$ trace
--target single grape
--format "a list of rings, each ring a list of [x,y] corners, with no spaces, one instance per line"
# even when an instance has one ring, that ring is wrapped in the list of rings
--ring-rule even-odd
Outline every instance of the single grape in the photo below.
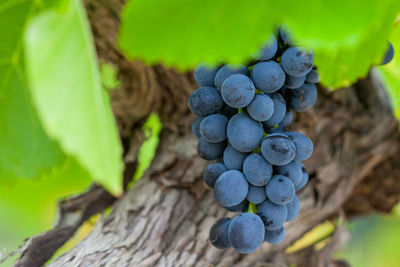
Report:
[[[309,179],[309,175],[304,165],[305,164],[300,163],[302,166],[302,171],[303,177],[301,182],[295,187],[296,191],[298,191],[304,188],[307,184]]]
[[[266,42],[260,50],[255,57],[255,59],[262,61],[265,61],[270,59],[274,57],[277,51],[278,47],[278,43],[276,38],[272,33],[270,39]]]
[[[301,164],[297,161],[293,161],[283,166],[277,166],[275,167],[276,171],[276,174],[279,174],[288,177],[292,182],[295,186],[299,184],[302,180],[303,177],[302,168]]]
[[[215,184],[216,181],[220,175],[228,170],[223,163],[213,163],[209,165],[208,165],[205,170],[203,174],[203,179],[206,184],[211,188],[213,188]]]
[[[306,82],[311,83],[317,83],[321,80],[320,79],[319,75],[317,71],[313,69],[314,70],[312,70],[307,74],[306,78]]]
[[[213,143],[207,142],[204,138],[200,138],[197,147],[198,152],[199,156],[206,160],[214,160],[222,157],[224,150],[226,146],[226,141],[225,141],[218,143]]]
[[[257,215],[259,215],[263,222],[265,226],[265,229],[270,230],[275,230],[281,228],[286,220],[287,216],[287,207],[284,205],[277,205],[268,200],[265,201],[261,204],[257,206]]]
[[[218,113],[222,109],[223,105],[223,101],[221,96],[215,88],[211,87],[201,87],[192,93],[188,100],[188,104],[189,108],[192,112],[198,116],[206,116],[214,113]]]
[[[280,89],[284,85],[285,79],[285,73],[279,64],[274,61],[269,61],[265,62],[260,62],[256,64],[252,70],[251,76],[255,86],[259,90],[265,93],[272,93]]]
[[[230,144],[237,150],[241,152],[250,152],[254,150],[258,147],[262,140],[263,134],[263,129],[260,123],[252,119],[244,113],[240,113],[235,115],[229,120],[227,128],[227,136]]]
[[[261,152],[266,161],[273,165],[277,165],[279,166],[287,164],[294,159],[296,153],[296,149],[294,144],[290,138],[283,134],[275,133],[267,136],[263,141],[261,147]]]
[[[286,78],[285,83],[286,87],[290,89],[294,89],[299,87],[304,84],[305,80],[306,80],[306,76],[294,77],[296,76],[286,75]]]
[[[305,76],[312,70],[313,64],[313,54],[300,49],[296,47],[289,47],[282,55],[281,60],[281,64],[283,69],[287,74],[292,76],[299,77]]]
[[[231,244],[234,249],[241,253],[248,254],[257,250],[261,245],[264,240],[265,231],[263,222],[258,216],[252,213],[241,213],[232,219],[228,232],[229,240]]]
[[[212,245],[215,247],[219,249],[225,249],[231,247],[231,246],[228,235],[228,230],[232,220],[231,218],[220,218],[211,228],[209,234],[209,239]]]
[[[249,203],[247,199],[246,199],[237,205],[231,207],[227,207],[223,206],[225,209],[231,212],[239,212],[239,211],[243,212],[247,212],[249,207]]]
[[[300,202],[297,196],[295,195],[293,199],[286,205],[288,213],[286,221],[291,221],[295,219],[298,215],[300,212]]]
[[[247,198],[248,201],[255,204],[260,204],[264,201],[265,201],[267,197],[266,196],[265,187],[263,186],[255,186],[250,184],[249,187],[248,193],[246,198]]]
[[[246,198],[248,191],[249,186],[247,181],[242,173],[236,170],[229,170],[220,175],[216,181],[214,187],[214,191],[215,197],[218,203],[223,206],[227,207],[231,207],[239,204]]]
[[[286,102],[284,98],[281,94],[277,93],[274,93],[269,95],[272,100],[274,104],[274,111],[271,117],[267,120],[263,122],[263,126],[264,125],[268,127],[273,127],[281,122],[284,117],[285,117],[287,109],[286,104]]]
[[[274,175],[270,181],[266,186],[266,193],[269,200],[274,203],[278,205],[285,205],[289,203],[293,198],[295,195],[295,188],[293,184],[289,178],[285,176],[281,175]]]
[[[262,186],[266,185],[269,181],[271,179],[273,170],[271,165],[259,154],[254,153],[249,155],[248,155],[244,161],[243,166],[243,172],[248,182],[253,185],[258,186]]]
[[[234,74],[225,79],[224,83],[222,85],[221,89],[221,93],[222,97],[226,104],[234,108],[242,108],[247,106],[253,100],[255,93],[255,88],[253,83],[250,78],[244,75],[240,74]]]
[[[218,114],[213,114],[208,116],[203,119],[200,125],[200,133],[203,138],[207,141],[213,143],[218,143],[223,141],[227,138],[226,135],[226,130],[228,122],[228,120],[224,115]]]
[[[229,119],[233,116],[238,113],[238,109],[230,107],[229,105],[225,104],[224,103],[223,110],[222,108],[221,114],[228,118]]]
[[[231,64],[227,64],[220,68],[217,72],[215,76],[215,87],[219,90],[221,90],[222,85],[225,80],[226,79],[230,76],[236,74],[241,74],[247,76],[249,76],[249,71],[247,67],[243,65],[239,64],[237,65]]]
[[[201,136],[200,131],[200,127],[201,121],[206,117],[201,116],[197,116],[193,121],[191,125],[191,130],[194,136],[199,139]]]
[[[284,117],[279,124],[279,127],[285,127],[289,125],[292,121],[293,117],[293,113],[289,110],[286,110],[286,113]]]
[[[293,89],[287,92],[288,102],[290,106],[294,111],[301,112],[306,111],[310,109],[315,105],[317,98],[317,90],[314,84],[306,83],[305,82],[302,86],[296,89]]]
[[[388,63],[393,59],[394,55],[394,49],[392,44],[390,43],[392,42],[388,42],[388,48],[386,52],[382,62],[381,65],[384,65]]]
[[[246,158],[247,154],[239,151],[232,147],[233,146],[228,145],[225,149],[223,156],[223,161],[226,167],[231,170],[237,170],[241,171],[243,166],[244,159]]]
[[[296,148],[296,153],[294,159],[294,160],[299,161],[303,161],[307,159],[312,155],[313,149],[313,144],[311,140],[305,135],[299,132],[288,132],[287,135],[293,142]]]
[[[196,81],[200,86],[207,87],[215,87],[214,80],[215,80],[215,76],[219,68],[220,67],[211,67],[200,64],[195,68],[194,73],[194,77]]]
[[[269,119],[272,115],[274,111],[274,104],[272,100],[268,95],[262,94],[257,94],[247,108],[248,113],[254,120],[259,121],[265,121]]]
[[[285,231],[284,227],[281,227],[281,228],[274,230],[269,230],[265,229],[265,236],[264,240],[269,243],[272,244],[277,244],[281,243],[284,239],[285,235]]]

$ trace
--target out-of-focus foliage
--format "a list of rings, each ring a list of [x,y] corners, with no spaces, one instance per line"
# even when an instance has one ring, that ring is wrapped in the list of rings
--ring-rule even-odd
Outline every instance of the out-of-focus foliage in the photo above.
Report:
[[[67,159],[62,165],[38,179],[20,179],[10,186],[0,188],[0,213],[2,214],[0,222],[0,251],[6,247],[5,255],[21,245],[24,239],[50,228],[55,219],[56,209],[56,205],[61,196],[67,196],[81,191],[89,185],[91,181],[90,175],[75,162],[71,159]],[[3,266],[11,266],[13,261],[9,260]]]
[[[374,267],[378,266],[383,267],[398,267],[400,262],[400,255],[398,249],[400,246],[400,215],[398,205],[392,216],[375,216],[362,218],[355,220],[349,224],[349,228],[351,235],[351,239],[342,250],[337,253],[336,258],[344,258],[354,267]]]
[[[101,77],[102,83],[105,88],[110,91],[111,90],[118,89],[120,86],[120,82],[117,77],[118,72],[117,67],[110,63],[106,63],[102,62],[100,67]]]
[[[378,71],[381,76],[385,86],[389,93],[391,97],[396,117],[400,120],[400,16],[399,19],[395,26],[395,30],[394,30],[389,38],[393,45],[395,52],[394,58],[391,62],[386,65],[381,67],[377,67]]]
[[[65,153],[74,157],[91,175],[94,181],[99,183],[115,194],[120,194],[122,190],[122,149],[109,102],[108,96],[101,86],[101,78],[92,38],[83,5],[80,0],[71,0],[62,10],[51,9],[40,14],[29,23],[26,31],[25,40],[27,71],[32,97],[39,116],[48,135],[59,143]]]
[[[124,52],[133,59],[142,59],[149,63],[161,62],[182,69],[191,68],[201,62],[216,64],[220,62],[243,63],[267,40],[276,25],[284,23],[300,45],[314,50],[316,63],[319,68],[322,82],[326,85],[335,88],[350,84],[360,77],[366,75],[371,65],[380,62],[386,48],[386,42],[396,16],[400,10],[400,2],[395,0],[342,0],[334,1],[322,0],[300,1],[290,0],[284,1],[262,0],[248,1],[230,0],[180,1],[176,0],[166,1],[157,0],[153,1],[131,0],[124,9],[122,15],[121,33],[119,43]]]
[[[155,155],[158,146],[159,140],[159,135],[162,128],[162,124],[159,117],[153,113],[149,115],[143,127],[143,129],[146,139],[142,144],[139,151],[138,158],[138,166],[136,170],[135,174],[133,178],[133,183],[129,186],[131,186],[143,175],[145,171],[150,165]]]

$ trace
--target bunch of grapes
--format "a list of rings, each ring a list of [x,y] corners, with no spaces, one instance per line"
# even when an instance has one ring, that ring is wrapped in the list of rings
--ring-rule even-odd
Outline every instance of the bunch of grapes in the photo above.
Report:
[[[212,226],[209,236],[211,244],[220,249],[232,247],[240,253],[251,253],[258,249],[264,240],[274,245],[283,241],[285,234],[284,223],[295,219],[300,211],[300,202],[295,193],[305,187],[309,178],[307,170],[301,162],[309,158],[313,151],[313,142],[301,132],[291,132],[286,128],[292,119],[292,112],[302,112],[311,109],[317,100],[317,90],[314,84],[319,82],[319,76],[313,65],[313,53],[297,46],[282,28],[277,37],[273,34],[248,66],[240,65],[227,65],[210,68],[200,65],[195,69],[195,79],[201,87],[192,93],[188,102],[190,110],[197,116],[192,125],[192,132],[198,139],[198,153],[204,160],[217,160],[206,167],[203,177],[204,182],[213,189],[216,200],[222,207],[232,212],[243,212],[232,218],[222,218]]]

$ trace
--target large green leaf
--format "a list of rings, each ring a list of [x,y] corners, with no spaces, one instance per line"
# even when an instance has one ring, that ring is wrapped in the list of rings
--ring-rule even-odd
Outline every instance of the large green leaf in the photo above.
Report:
[[[47,133],[59,143],[65,153],[74,157],[91,175],[95,181],[101,184],[116,195],[122,192],[122,150],[117,129],[112,114],[107,93],[102,89],[99,69],[93,42],[83,5],[80,0],[69,0],[62,10],[49,10],[40,14],[30,22],[26,32],[25,43],[27,72],[31,88],[32,97],[39,116]]]
[[[269,36],[274,26],[280,23],[286,24],[300,44],[315,51],[315,58],[324,84],[333,87],[347,85],[366,74],[371,64],[381,61],[386,45],[386,41],[396,15],[400,10],[400,2],[396,0],[336,0],[285,1],[267,0],[239,1],[225,0],[206,0],[202,1],[188,0],[155,1],[131,0],[123,9],[119,44],[128,56],[134,59],[141,59],[149,63],[161,62],[182,69],[191,68],[201,62],[215,64],[222,61],[234,63],[245,62]]]
[[[30,17],[37,11],[37,7],[33,1],[24,1],[13,0],[0,3],[0,36],[2,36],[0,43],[0,159],[0,183],[9,183],[16,178],[34,178],[40,176],[55,166],[61,164],[64,159],[64,155],[55,142],[49,139],[42,127],[33,107],[25,76],[25,66],[23,62],[23,34],[26,21]]]

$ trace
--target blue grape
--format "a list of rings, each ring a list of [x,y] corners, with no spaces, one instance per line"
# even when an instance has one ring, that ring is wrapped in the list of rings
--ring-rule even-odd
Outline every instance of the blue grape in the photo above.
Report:
[[[193,121],[191,125],[191,130],[194,136],[199,139],[201,136],[200,131],[200,127],[201,121],[206,117],[201,116],[197,116]]]
[[[239,212],[239,211],[243,212],[247,212],[249,207],[249,203],[247,199],[246,199],[237,205],[231,207],[227,207],[223,206],[225,209],[231,212]]]
[[[256,251],[261,245],[264,240],[265,231],[263,222],[258,216],[252,213],[241,213],[232,219],[229,228],[228,232],[229,240],[231,244],[234,249],[241,253],[247,254]]]
[[[284,85],[276,92],[282,95],[281,96],[285,97],[287,89],[286,85]]]
[[[302,168],[301,164],[300,163],[296,161],[293,161],[288,164],[281,166],[276,166],[277,175],[278,174],[288,177],[292,182],[295,186],[301,182],[303,177]]]
[[[266,199],[266,195],[265,188],[264,186],[258,187],[260,186],[249,185],[249,188],[247,196],[247,200],[252,203],[257,204],[259,204],[265,201]]]
[[[223,101],[221,96],[218,91],[214,88],[210,87],[201,87],[192,93],[188,101],[188,105],[191,111],[198,116],[206,116],[214,113],[218,113],[222,109],[223,105]]]
[[[281,243],[284,239],[285,235],[285,231],[284,227],[281,227],[281,228],[274,230],[269,230],[265,229],[265,236],[264,240],[269,243],[272,244],[277,244]]]
[[[220,67],[209,67],[201,64],[197,66],[194,71],[194,77],[196,81],[200,86],[211,87],[215,87],[214,83],[215,77],[216,74],[219,68]]]
[[[309,179],[309,175],[305,167],[302,163],[300,163],[302,166],[302,171],[303,177],[301,182],[295,187],[296,191],[298,191],[304,188],[307,184]]]
[[[233,116],[238,113],[238,109],[230,107],[229,105],[225,104],[224,103],[223,110],[222,108],[221,114],[228,118],[229,119]]]
[[[247,67],[243,65],[237,64],[239,65],[228,64],[226,65],[225,65],[219,69],[215,76],[215,87],[219,90],[221,90],[222,85],[225,80],[226,79],[230,76],[236,74],[241,74],[247,76],[249,76],[249,71]]]
[[[228,233],[229,227],[233,219],[229,218],[220,218],[211,228],[209,234],[209,239],[212,245],[217,248],[220,249],[225,249],[231,247],[230,241],[229,240]]]
[[[226,142],[225,141],[218,143],[213,143],[207,142],[204,138],[200,138],[197,147],[198,153],[200,157],[206,160],[214,160],[222,157],[224,150],[226,146]]]
[[[296,148],[296,153],[294,159],[294,160],[299,161],[303,161],[307,159],[312,155],[313,149],[313,144],[311,140],[306,136],[303,134],[299,132],[291,132],[287,133],[287,135],[293,142]]]
[[[281,60],[281,64],[284,71],[288,74],[292,76],[299,77],[306,76],[311,70],[313,66],[313,54],[300,49],[296,47],[289,47],[282,55]]]
[[[272,34],[270,38],[263,46],[255,57],[257,60],[264,61],[268,60],[274,57],[278,49],[278,43],[276,37]]]
[[[265,226],[265,229],[270,230],[276,230],[282,227],[287,217],[287,207],[284,205],[277,205],[268,200],[266,200],[261,204],[257,206],[257,215],[259,215],[263,222]]]
[[[284,85],[285,79],[285,73],[279,64],[273,61],[268,61],[266,62],[260,62],[256,64],[252,70],[251,76],[254,83],[257,89],[266,93],[272,93],[280,89]]]
[[[269,119],[272,115],[274,111],[274,104],[271,98],[267,95],[261,94],[257,94],[247,108],[248,113],[254,120],[259,121],[265,121]]]
[[[286,205],[288,213],[286,221],[291,221],[295,219],[298,215],[300,211],[300,202],[297,196],[295,195],[293,199]]]
[[[261,147],[261,152],[266,161],[273,165],[279,165],[277,166],[286,165],[294,159],[296,153],[296,149],[294,144],[289,137],[283,134],[275,133],[267,136],[263,141]]]
[[[208,165],[203,174],[203,179],[206,184],[211,188],[213,188],[215,184],[216,181],[220,175],[228,170],[223,163],[213,163],[209,165]]]
[[[310,109],[315,105],[317,98],[317,90],[314,84],[306,83],[305,82],[302,86],[296,89],[293,89],[287,92],[288,101],[291,108],[297,112],[301,112],[306,111]]]
[[[253,153],[246,157],[243,164],[243,172],[248,182],[253,185],[258,186],[262,186],[266,185],[269,181],[271,179],[273,170],[271,165],[259,154]]]
[[[200,125],[200,133],[203,138],[207,141],[213,143],[218,143],[223,141],[227,138],[226,135],[226,130],[228,122],[228,120],[224,115],[218,114],[213,114],[208,116],[203,119]]]
[[[382,62],[381,65],[384,65],[388,63],[393,59],[394,55],[394,49],[392,44],[390,43],[392,42],[388,42],[388,48],[386,52]]]
[[[237,150],[241,152],[250,152],[254,150],[258,147],[262,140],[263,134],[263,129],[260,123],[252,119],[244,113],[240,113],[235,115],[229,120],[227,128],[227,136],[230,144]]]
[[[269,200],[274,203],[278,205],[285,205],[287,204],[294,198],[295,194],[295,188],[293,184],[290,179],[285,176],[281,175],[274,175],[266,187],[266,193]]]
[[[214,187],[214,191],[215,197],[218,203],[223,206],[227,207],[231,207],[239,204],[246,198],[248,191],[249,186],[247,181],[242,173],[236,170],[229,170],[220,175],[220,176],[216,181]]]
[[[250,78],[244,75],[240,74],[234,74],[225,79],[224,83],[222,85],[221,89],[221,93],[222,97],[226,104],[234,108],[242,108],[247,106],[253,100],[255,93],[255,88],[253,83]]]
[[[293,39],[290,36],[286,30],[282,27],[280,29],[279,35],[282,41],[289,45],[293,45],[294,43]]]
[[[286,87],[290,89],[294,89],[299,87],[304,84],[305,80],[306,80],[306,76],[294,77],[296,76],[286,75],[286,78],[285,83]]]
[[[285,127],[289,125],[292,121],[293,117],[293,113],[289,110],[287,110],[285,115],[284,117],[279,124],[280,127]]]
[[[313,69],[314,70],[312,70],[307,74],[306,78],[306,82],[311,83],[317,83],[321,80],[320,79],[319,75],[317,71]]]
[[[267,120],[263,122],[263,126],[264,125],[268,127],[272,127],[280,123],[285,116],[287,111],[286,102],[284,98],[281,94],[277,93],[272,93],[274,94],[270,94],[270,96],[274,104],[274,111],[271,117]]]
[[[237,150],[231,146],[227,146],[225,150],[223,155],[223,159],[225,166],[229,169],[237,170],[241,171],[243,166],[244,159],[246,158],[247,154],[241,152]]]

